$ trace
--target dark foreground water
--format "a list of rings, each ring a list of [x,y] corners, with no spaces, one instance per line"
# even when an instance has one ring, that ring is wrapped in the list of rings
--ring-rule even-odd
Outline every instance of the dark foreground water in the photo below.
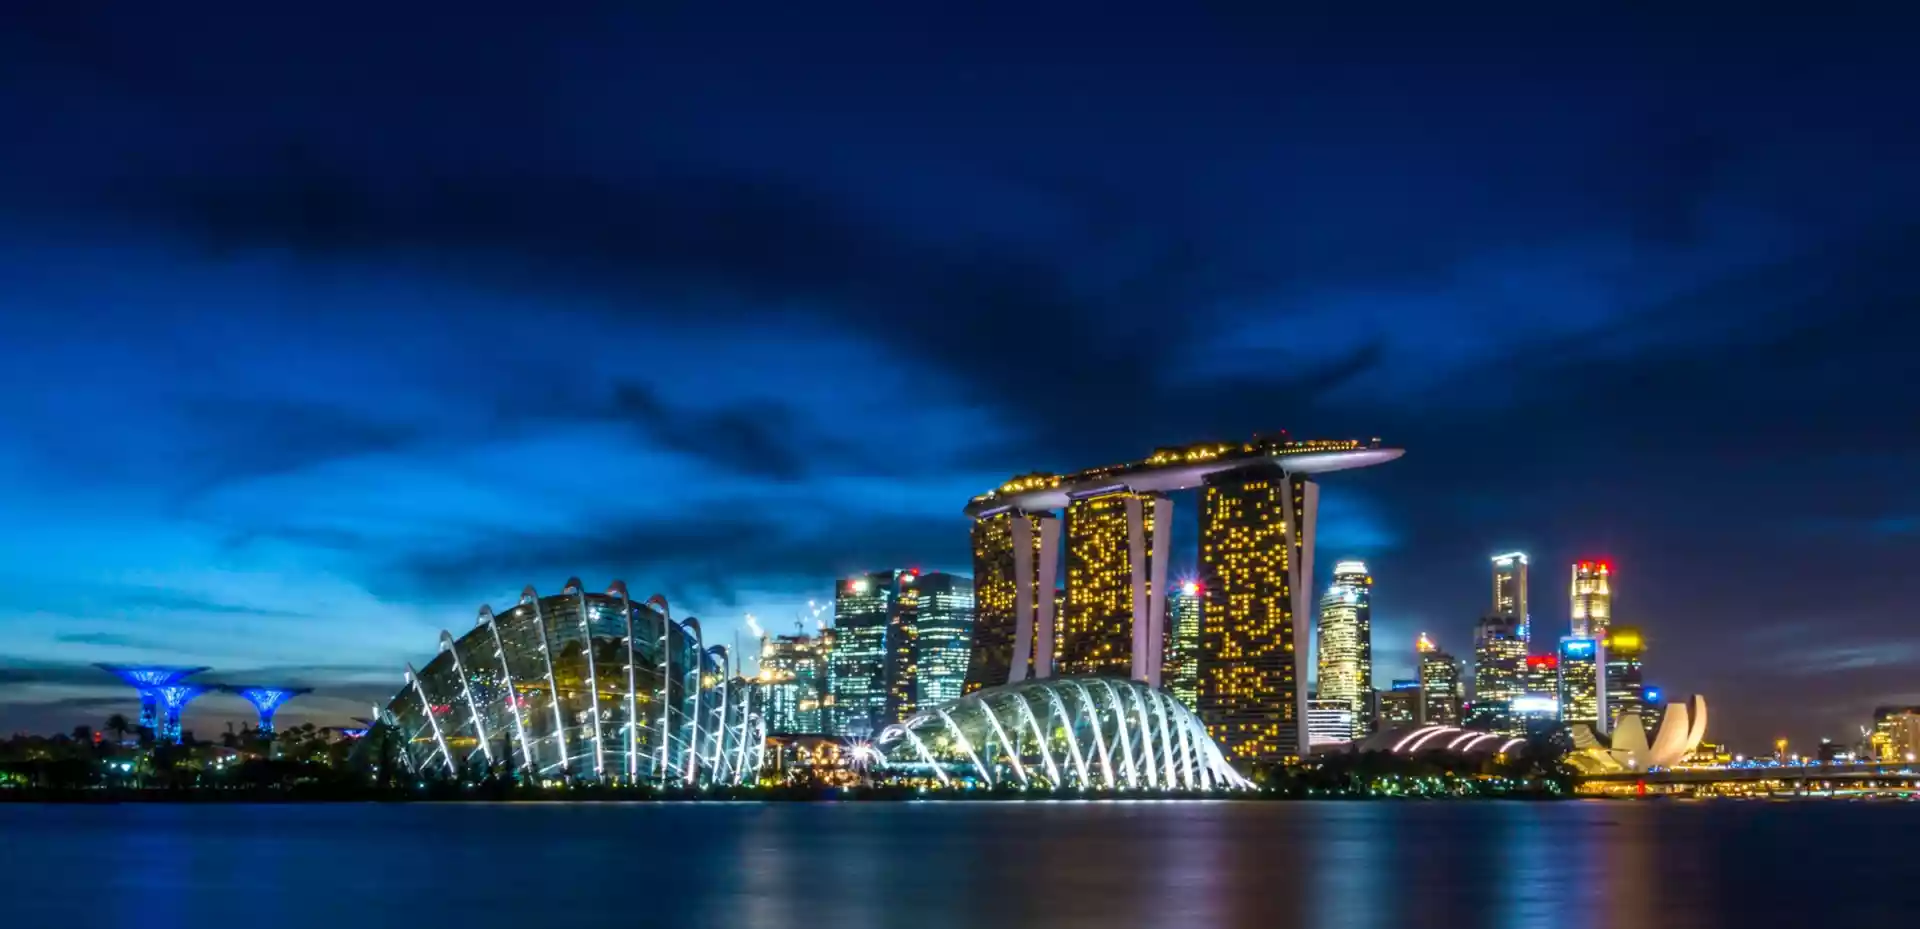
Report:
[[[0,806],[0,926],[12,927],[259,927],[263,929],[740,927],[1167,927],[1629,927],[1920,926],[1920,805],[1819,803],[1452,803],[979,803],[578,805]]]

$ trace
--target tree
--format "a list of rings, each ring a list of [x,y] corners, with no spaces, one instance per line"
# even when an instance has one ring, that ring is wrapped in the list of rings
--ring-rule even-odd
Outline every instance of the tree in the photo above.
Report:
[[[134,727],[124,714],[115,713],[110,715],[106,720],[103,729],[114,734],[117,742],[124,742],[128,734],[133,731]]]

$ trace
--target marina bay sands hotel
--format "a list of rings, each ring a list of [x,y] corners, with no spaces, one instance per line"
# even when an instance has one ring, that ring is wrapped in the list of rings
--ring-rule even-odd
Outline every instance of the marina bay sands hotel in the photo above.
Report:
[[[1199,489],[1202,611],[1197,712],[1221,747],[1235,762],[1277,761],[1306,747],[1305,633],[1311,628],[1314,543],[1318,504],[1317,474],[1384,463],[1400,456],[1403,450],[1357,441],[1295,441],[1282,436],[1256,436],[1252,441],[1159,449],[1143,461],[1062,474],[1024,474],[971,501],[976,621],[966,691],[1055,675],[1121,676],[1161,685],[1173,516],[1171,492]],[[1064,562],[1064,596],[1057,608],[1058,573]]]

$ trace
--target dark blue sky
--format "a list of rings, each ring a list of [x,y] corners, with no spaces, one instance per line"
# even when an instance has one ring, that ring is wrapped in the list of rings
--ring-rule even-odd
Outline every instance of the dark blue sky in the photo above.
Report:
[[[175,9],[44,3],[0,20],[0,524],[0,731],[65,727],[129,705],[87,661],[193,661],[231,678],[299,680],[322,689],[286,714],[330,723],[382,696],[483,602],[620,577],[725,630],[749,610],[780,627],[840,573],[903,564],[967,571],[965,499],[1012,473],[1141,458],[1156,445],[1287,429],[1299,436],[1382,437],[1409,452],[1392,466],[1328,478],[1320,562],[1361,555],[1375,568],[1380,681],[1405,673],[1417,630],[1464,654],[1488,596],[1488,555],[1519,547],[1534,554],[1536,627],[1564,631],[1567,562],[1599,554],[1619,565],[1617,615],[1647,630],[1649,680],[1713,702],[1715,736],[1842,735],[1878,702],[1920,702],[1917,360],[1920,356],[1920,131],[1909,23],[1864,16],[1412,19],[1346,23],[1229,5],[1164,19],[1096,9],[992,16],[964,3],[855,14],[597,3],[534,17],[474,7],[336,5],[300,18],[250,5],[183,18]],[[209,697],[201,728],[243,706]]]

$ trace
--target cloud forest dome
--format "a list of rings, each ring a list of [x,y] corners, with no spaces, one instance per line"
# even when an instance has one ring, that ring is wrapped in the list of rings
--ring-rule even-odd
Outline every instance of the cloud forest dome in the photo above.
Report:
[[[633,603],[623,582],[615,581],[604,594],[589,593],[573,578],[558,595],[542,597],[529,585],[516,605],[498,614],[482,605],[475,627],[458,638],[443,630],[438,654],[420,670],[408,664],[404,683],[384,709],[376,708],[378,726],[361,745],[364,760],[378,765],[383,758],[419,776],[470,779],[518,771],[542,779],[570,778],[629,783],[708,785],[751,782],[764,760],[764,726],[748,686],[729,675],[725,647],[704,647],[698,620],[674,621],[664,596]]]
[[[1140,681],[1106,677],[1042,678],[987,688],[917,714],[884,730],[875,741],[885,769],[900,775],[924,778],[938,786],[1078,787],[1088,789],[1208,790],[1250,787],[1250,783],[1231,768],[1196,716],[1178,701]]]

